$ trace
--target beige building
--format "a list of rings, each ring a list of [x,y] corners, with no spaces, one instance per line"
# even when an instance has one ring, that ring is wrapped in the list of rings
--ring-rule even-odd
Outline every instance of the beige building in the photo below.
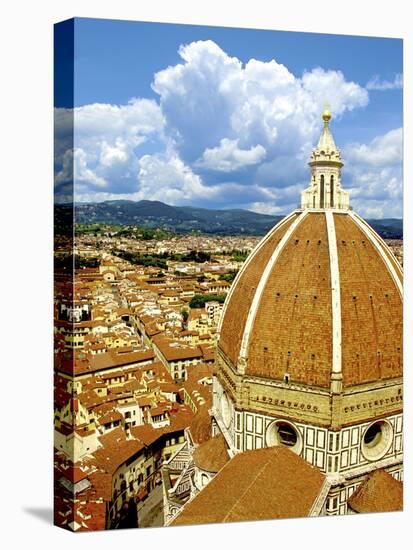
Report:
[[[228,295],[218,329],[217,372],[213,382],[212,433],[214,443],[204,441],[192,454],[192,496],[173,522],[170,506],[167,522],[177,524],[316,515],[328,515],[401,509],[403,468],[402,367],[402,270],[389,248],[365,221],[351,210],[347,193],[341,189],[341,157],[329,129],[330,113],[323,112],[324,128],[318,145],[311,155],[311,186],[302,193],[302,207],[288,215],[268,233],[245,262]],[[222,451],[222,437],[231,460],[219,472],[202,478],[201,473],[208,473],[208,449],[201,451],[207,444]]]

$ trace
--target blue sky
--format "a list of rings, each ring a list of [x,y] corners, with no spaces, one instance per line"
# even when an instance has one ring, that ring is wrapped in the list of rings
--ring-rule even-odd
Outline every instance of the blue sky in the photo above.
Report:
[[[75,19],[75,151],[63,153],[58,165],[58,181],[65,181],[67,160],[74,153],[76,201],[85,201],[129,198],[134,200],[155,198],[170,203],[222,208],[241,207],[269,213],[286,213],[298,204],[300,190],[308,185],[308,156],[321,130],[320,113],[325,102],[329,102],[333,111],[332,131],[344,158],[343,186],[350,190],[354,208],[366,217],[402,216],[402,85],[403,57],[401,40],[361,37],[89,19]],[[71,100],[57,95],[58,120],[64,121]]]

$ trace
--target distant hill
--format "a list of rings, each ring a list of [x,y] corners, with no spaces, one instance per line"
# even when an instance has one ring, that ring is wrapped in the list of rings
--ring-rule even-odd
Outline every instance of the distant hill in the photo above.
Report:
[[[367,220],[368,222],[382,238],[391,239],[403,239],[403,220],[396,218],[389,218],[387,219],[371,219]]]
[[[218,210],[189,207],[179,207],[171,206],[159,201],[151,201],[145,200],[137,202],[136,201],[107,201],[99,203],[83,203],[76,205],[76,223],[105,223],[127,225],[136,225],[168,228],[180,233],[185,233],[196,231],[203,233],[230,235],[238,234],[263,235],[284,216],[273,216],[260,214],[243,209]]]
[[[203,233],[227,235],[263,235],[284,216],[274,216],[256,213],[248,210],[238,209],[217,210],[204,208],[171,206],[159,201],[142,200],[137,202],[125,200],[114,200],[97,203],[81,203],[76,205],[76,223],[103,223],[121,225],[136,225],[154,227],[163,227],[181,233],[196,231]],[[401,219],[392,219],[377,219],[367,220],[378,233],[384,238],[390,238],[399,239],[403,237],[403,224]],[[56,206],[56,220],[67,220],[68,207],[64,205]]]

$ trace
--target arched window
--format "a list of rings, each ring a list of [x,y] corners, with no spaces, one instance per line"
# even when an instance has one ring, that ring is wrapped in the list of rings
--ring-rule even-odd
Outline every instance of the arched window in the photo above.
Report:
[[[324,189],[324,175],[321,175],[320,182],[320,208],[324,208],[324,194],[325,190]]]
[[[334,207],[334,175],[331,175],[330,182],[330,207]]]

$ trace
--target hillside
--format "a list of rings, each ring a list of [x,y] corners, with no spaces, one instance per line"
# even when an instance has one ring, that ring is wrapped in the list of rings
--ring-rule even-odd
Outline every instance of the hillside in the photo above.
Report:
[[[76,223],[103,223],[119,225],[136,225],[152,227],[161,227],[172,230],[178,233],[185,233],[196,231],[203,233],[229,235],[245,234],[252,235],[263,235],[284,216],[274,216],[261,214],[246,210],[238,209],[217,210],[204,208],[171,206],[159,201],[151,201],[145,200],[136,202],[124,200],[114,200],[97,203],[81,203],[76,206]],[[384,238],[399,239],[403,238],[403,223],[401,219],[389,218],[391,219],[373,219],[367,220],[378,233]],[[55,213],[57,221],[70,219],[68,206],[58,205]]]
[[[271,216],[240,209],[224,210],[217,210],[189,207],[177,207],[168,205],[158,201],[144,201],[135,202],[131,201],[107,201],[100,203],[77,204],[76,209],[76,223],[106,223],[126,225],[147,225],[153,227],[161,226],[182,233],[197,231],[214,234],[242,234],[261,235],[265,233],[283,217],[281,216]]]

